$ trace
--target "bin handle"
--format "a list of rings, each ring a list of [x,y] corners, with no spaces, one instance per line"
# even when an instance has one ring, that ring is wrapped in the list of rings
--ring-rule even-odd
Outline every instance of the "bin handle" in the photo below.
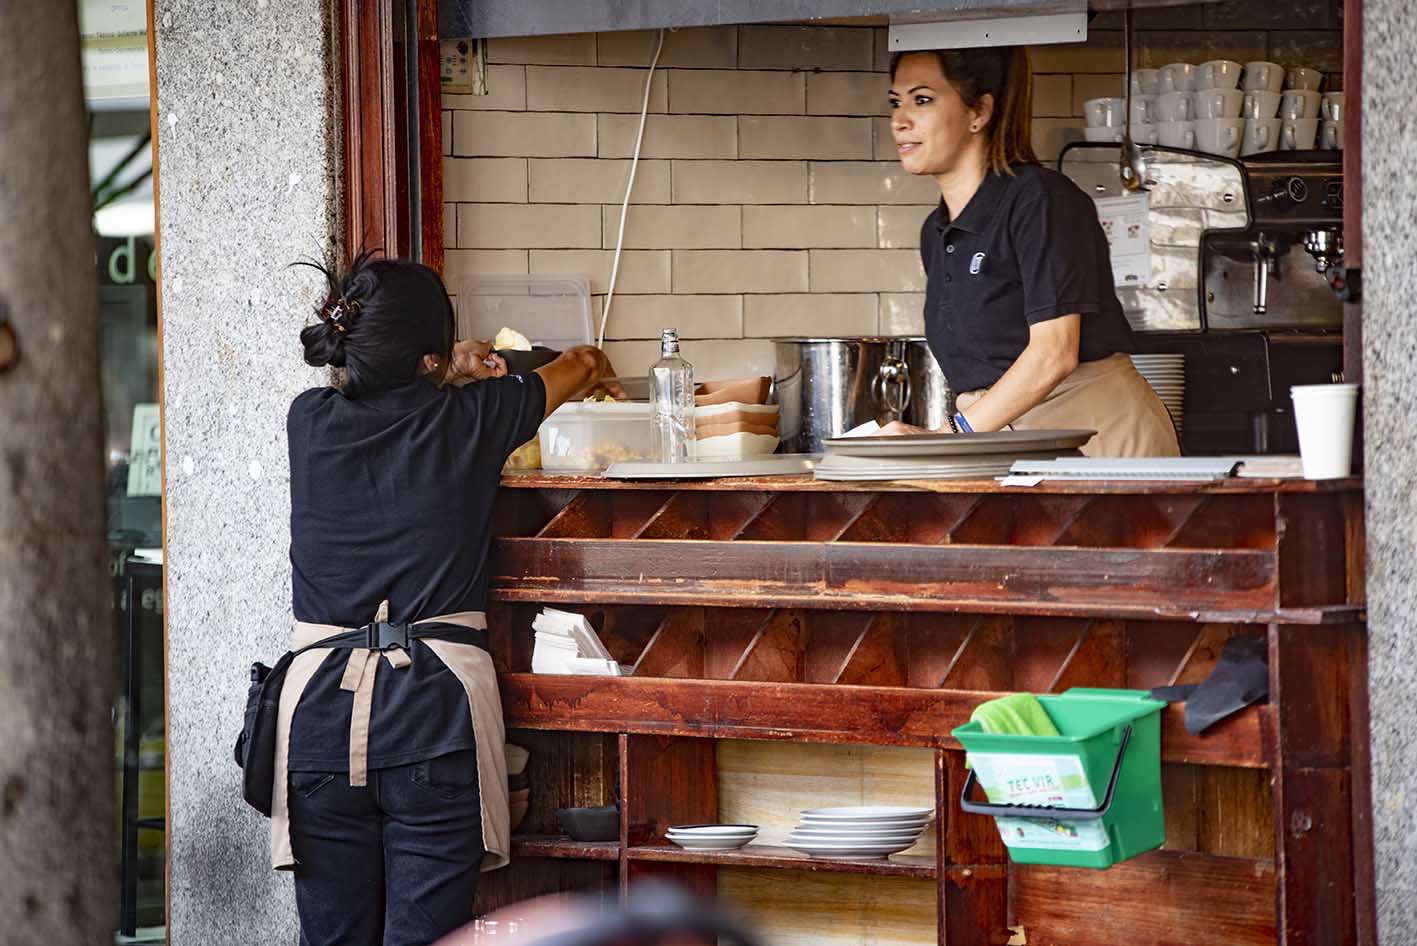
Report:
[[[1020,804],[975,802],[968,799],[977,781],[975,768],[970,769],[961,793],[960,804],[963,810],[971,813],[1001,817],[1036,819],[1091,821],[1101,819],[1108,811],[1112,805],[1124,757],[1132,732],[1132,727],[1129,723],[1123,729],[1117,754],[1102,803],[1096,808],[1073,808]]]

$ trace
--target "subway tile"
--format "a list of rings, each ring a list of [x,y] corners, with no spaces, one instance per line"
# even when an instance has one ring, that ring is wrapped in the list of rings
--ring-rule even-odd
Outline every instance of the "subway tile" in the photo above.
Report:
[[[880,248],[902,249],[907,248],[918,248],[920,232],[925,220],[939,204],[922,205],[882,206],[878,208],[878,244]]]
[[[530,159],[529,166],[529,199],[534,202],[561,203],[618,203],[623,201],[631,161],[618,159],[559,159]],[[631,203],[670,203],[670,162],[661,160],[640,160],[637,165]]]
[[[810,197],[813,204],[924,204],[939,198],[939,189],[934,179],[928,176],[915,176],[905,171],[898,162],[814,162],[809,164]]]
[[[454,112],[454,154],[462,156],[570,157],[592,157],[596,156],[597,118],[594,114],[559,113],[477,112]]]
[[[814,336],[819,337],[861,335],[873,335],[878,331],[877,298],[874,293],[804,293],[749,295],[744,297],[744,334],[750,337]]]
[[[488,65],[487,70],[487,95],[457,94],[442,94],[442,107],[455,110],[489,110],[522,111],[526,109],[526,66],[519,65]]]
[[[1152,29],[1200,29],[1204,27],[1204,8],[1199,4],[1135,10],[1134,30]],[[1101,12],[1088,23],[1089,31],[1124,30],[1124,13],[1120,10]]]
[[[739,295],[617,295],[612,304],[606,335],[607,339],[658,339],[663,328],[676,327],[681,338],[724,338],[741,337],[743,333],[743,297]]]
[[[891,118],[876,118],[872,120],[873,136],[873,157],[879,161],[890,161],[898,159],[891,124]]]
[[[597,248],[601,246],[600,209],[595,205],[561,204],[463,204],[458,207],[459,246],[471,248]]]
[[[735,68],[737,64],[737,28],[732,26],[686,28],[665,32],[664,43],[658,63],[658,68]],[[653,59],[657,36],[654,30],[600,32],[596,37],[598,61],[601,66],[647,66]]]
[[[812,115],[856,115],[881,116],[889,114],[889,83],[886,77],[876,72],[811,73],[807,77],[807,114]]]
[[[808,288],[808,251],[750,250],[674,250],[673,255],[673,289],[674,293],[805,292]]]
[[[669,74],[669,108],[676,114],[768,114],[801,115],[805,107],[805,79],[802,73],[785,72],[705,70],[671,70]]]
[[[1033,85],[1033,103],[1032,113],[1033,117],[1071,116],[1073,77],[1068,75],[1035,75]]]
[[[530,254],[530,272],[534,274],[585,274],[590,278],[592,293],[604,294],[607,290],[613,262],[613,250],[555,250],[531,249]],[[671,250],[627,250],[622,252],[616,285],[616,293],[664,293],[670,291],[670,272]]]
[[[1080,75],[1073,77],[1073,89],[1070,110],[1058,114],[1062,116],[1084,116],[1083,104],[1088,100],[1104,97],[1120,97],[1126,93],[1122,75],[1118,74]]]
[[[536,111],[599,112],[639,113],[643,105],[647,70],[630,68],[527,66],[526,71],[526,91],[527,109]],[[657,71],[650,82],[649,112],[665,112],[667,104],[667,86],[664,71]]]
[[[886,336],[900,336],[919,337],[925,334],[923,310],[925,297],[923,293],[881,293],[879,297],[879,332]]]
[[[608,336],[602,348],[618,376],[629,377],[642,377],[648,374],[649,368],[659,359],[660,345],[658,341],[639,340],[611,341]],[[681,355],[688,357],[681,346]],[[698,366],[694,365],[696,376]]]
[[[651,115],[647,117],[640,158],[734,158],[738,154],[737,119],[730,116],[666,115]],[[632,156],[639,120],[638,115],[623,115],[605,114],[598,117],[600,158],[627,158]]]
[[[445,250],[449,248],[455,248],[457,244],[456,225],[456,203],[446,202],[443,205],[443,243]]]
[[[718,380],[760,375],[772,376],[775,365],[775,348],[767,339],[687,339],[680,344],[683,357],[693,365],[695,378],[701,380]],[[655,341],[607,341],[605,351],[620,374],[625,376],[644,375],[659,357],[659,343]]]
[[[808,196],[808,177],[806,161],[751,161],[677,160],[672,162],[672,198],[674,203],[700,204],[715,203],[742,204],[781,204],[806,203]]]
[[[918,251],[886,249],[859,250],[845,249],[810,250],[810,286],[812,292],[896,292],[923,291],[925,278]]]
[[[814,159],[827,160],[867,159],[874,155],[871,120],[867,118],[762,116],[743,115],[739,119],[739,154],[746,158]]]
[[[527,202],[527,158],[445,158],[443,162],[444,200],[456,202]]]
[[[866,206],[804,205],[800,206],[748,206],[743,208],[743,247],[748,248],[825,248],[876,247],[875,207]]]
[[[1035,73],[1121,73],[1125,67],[1121,31],[1099,31],[1090,29],[1088,39],[1082,43],[1051,44],[1031,47],[1029,52],[1032,68]]]
[[[1316,31],[1294,30],[1273,30],[1268,35],[1268,59],[1289,67],[1304,66],[1326,72],[1341,72],[1343,67],[1342,32],[1334,30]],[[1331,90],[1326,82],[1323,89]]]
[[[512,63],[546,65],[596,65],[596,35],[592,33],[492,38],[487,41],[488,63]]]
[[[673,206],[639,205],[630,210],[626,219],[624,247],[640,249],[739,249],[742,245],[742,221],[741,208],[735,205],[677,205]],[[603,231],[602,246],[612,249],[616,242],[621,212],[620,205],[607,205],[602,208]]]
[[[875,36],[873,28],[755,25],[739,27],[739,67],[747,69],[790,69],[836,71],[871,71],[874,65]]]
[[[873,40],[873,67],[875,71],[889,73],[891,53],[888,40],[889,32],[888,28],[875,28]]]
[[[525,275],[528,271],[528,251],[524,249],[512,250],[476,250],[445,248],[444,259],[444,278],[450,293],[458,293],[461,282],[468,278],[486,275]]]
[[[1044,163],[1054,162],[1068,143],[1084,139],[1083,120],[1078,118],[1048,118],[1046,119],[1034,119],[1032,123],[1032,143],[1037,157]]]
[[[1161,31],[1138,31],[1137,36],[1140,63],[1144,67],[1159,67],[1174,62],[1198,63],[1216,59],[1228,59],[1242,62],[1265,58],[1267,51],[1266,35],[1263,31],[1165,30]],[[1115,71],[1122,72],[1120,65]]]
[[[1255,29],[1279,30],[1290,29],[1323,29],[1328,27],[1331,4],[1328,0],[1288,0],[1282,3],[1256,3],[1251,0],[1232,0],[1228,2],[1207,4],[1202,8],[1205,27],[1218,30]]]
[[[441,112],[441,153],[449,156],[452,152],[452,113],[444,108]]]

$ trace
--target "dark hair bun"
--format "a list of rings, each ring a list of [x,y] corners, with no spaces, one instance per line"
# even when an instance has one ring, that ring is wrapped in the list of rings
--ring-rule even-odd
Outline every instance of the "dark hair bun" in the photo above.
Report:
[[[300,339],[304,348],[304,359],[307,364],[316,367],[330,366],[343,367],[345,363],[344,333],[335,324],[328,321],[322,321],[302,329]]]

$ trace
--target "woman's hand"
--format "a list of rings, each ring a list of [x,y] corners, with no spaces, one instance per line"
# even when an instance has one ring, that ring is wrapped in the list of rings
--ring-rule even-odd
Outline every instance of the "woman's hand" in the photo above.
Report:
[[[947,433],[950,431],[933,431],[900,421],[893,421],[881,427],[874,436],[892,436]]]
[[[447,381],[466,379],[478,381],[507,375],[507,366],[501,356],[492,354],[491,342],[478,340],[456,341],[453,348]]]

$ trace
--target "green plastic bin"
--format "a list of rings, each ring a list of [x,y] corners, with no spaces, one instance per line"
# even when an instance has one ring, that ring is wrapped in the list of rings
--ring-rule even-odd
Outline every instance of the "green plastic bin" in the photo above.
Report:
[[[975,720],[958,727],[952,733],[969,753],[970,773],[960,800],[965,811],[994,816],[1012,861],[1101,869],[1162,845],[1165,835],[1160,763],[1160,710],[1166,705],[1137,690],[1074,688],[1060,694],[1037,697],[1061,734],[1056,737],[985,733]],[[976,779],[984,788],[988,803],[969,799]]]

